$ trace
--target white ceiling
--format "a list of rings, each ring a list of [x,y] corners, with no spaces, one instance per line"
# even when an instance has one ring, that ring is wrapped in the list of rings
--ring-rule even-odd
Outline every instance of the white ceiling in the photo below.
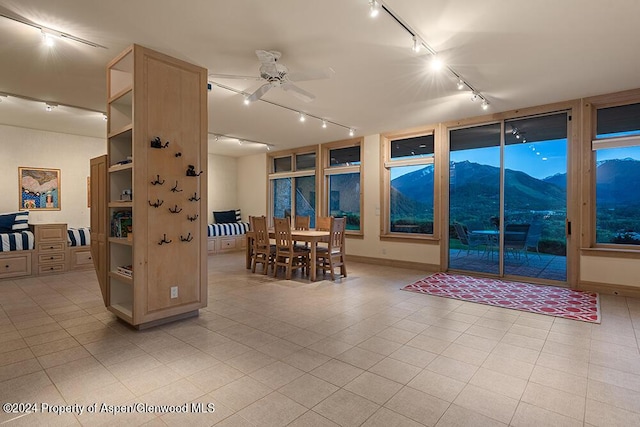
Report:
[[[412,53],[410,35],[384,12],[374,19],[368,17],[368,0],[278,1],[233,0],[116,0],[102,1],[0,0],[0,13],[18,15],[29,21],[107,46],[105,50],[62,39],[52,49],[43,45],[39,30],[0,17],[0,91],[105,112],[106,88],[106,63],[133,42],[206,67],[210,73],[258,75],[257,49],[282,51],[281,61],[291,72],[328,67],[336,70],[333,79],[298,83],[301,88],[316,95],[316,100],[307,104],[278,89],[268,91],[264,99],[356,129],[356,137],[484,114],[477,103],[470,102],[470,94],[458,91],[451,73],[434,73],[427,65],[429,55]],[[409,25],[457,71],[490,101],[490,113],[640,87],[640,56],[636,51],[640,35],[640,0],[597,1],[593,0],[430,0],[388,0],[383,2]],[[301,124],[296,113],[261,101],[244,106],[242,95],[216,87],[209,94],[209,132],[273,144],[277,150],[349,138],[346,129],[330,124],[326,130],[313,118]],[[0,102],[0,123],[102,137],[106,128],[99,114],[60,107],[47,114],[42,106],[9,97]],[[211,139],[209,152],[238,156],[264,151],[263,146]],[[217,79],[219,83],[250,93],[260,85],[258,81]]]

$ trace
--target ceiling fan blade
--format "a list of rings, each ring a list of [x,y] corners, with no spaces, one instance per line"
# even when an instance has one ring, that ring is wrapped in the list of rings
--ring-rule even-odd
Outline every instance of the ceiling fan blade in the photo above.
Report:
[[[256,50],[255,52],[258,58],[262,63],[267,64],[274,63],[281,57],[281,53],[276,51],[275,51]]]
[[[207,75],[211,78],[228,79],[252,80],[256,80],[257,81],[261,80],[261,78],[257,76],[247,76],[239,75],[219,74],[211,74]]]
[[[272,86],[270,83],[266,83],[261,86],[247,98],[249,102],[252,102],[257,100],[261,98]]]
[[[298,72],[288,73],[288,79],[292,82],[332,78],[335,72],[332,68],[322,68],[324,69],[310,70]]]
[[[295,96],[305,102],[310,102],[316,99],[314,95],[300,88],[289,82],[281,83],[281,87],[286,91],[289,91]]]

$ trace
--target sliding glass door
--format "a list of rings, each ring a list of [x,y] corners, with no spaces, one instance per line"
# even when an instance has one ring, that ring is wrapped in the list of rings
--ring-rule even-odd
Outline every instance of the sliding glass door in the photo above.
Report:
[[[495,274],[500,274],[498,222],[500,215],[500,177],[501,123],[454,130],[450,131],[450,184],[449,189],[450,247],[449,268]]]
[[[567,214],[567,134],[568,113],[562,112],[495,123],[450,131],[450,177],[449,200],[450,234],[449,269],[549,280],[566,281],[566,243],[565,226]]]

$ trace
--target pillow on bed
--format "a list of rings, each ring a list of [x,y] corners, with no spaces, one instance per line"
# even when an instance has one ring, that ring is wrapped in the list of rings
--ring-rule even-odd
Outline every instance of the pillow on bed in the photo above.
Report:
[[[12,230],[15,231],[24,231],[29,230],[28,219],[29,221],[29,211],[22,211],[24,212],[19,212],[15,214],[14,225],[13,223]]]
[[[8,233],[12,232],[16,214],[14,213],[7,213],[9,214],[4,214],[0,215],[0,233]]]
[[[217,223],[230,223],[237,222],[236,219],[236,211],[234,210],[230,210],[228,211],[213,211],[214,222]]]
[[[242,220],[241,214],[241,210],[240,209],[236,209],[235,212],[236,222],[241,222]]]

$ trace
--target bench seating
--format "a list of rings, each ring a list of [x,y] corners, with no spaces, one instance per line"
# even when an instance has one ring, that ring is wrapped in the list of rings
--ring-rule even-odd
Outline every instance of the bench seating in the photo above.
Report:
[[[207,224],[207,234],[208,238],[207,245],[207,252],[209,255],[237,250],[243,250],[246,246],[246,233],[249,229],[249,223],[238,222],[226,223]]]
[[[67,231],[68,236],[67,241],[67,269],[71,271],[91,269],[94,268],[90,250],[90,229],[86,227],[84,228],[68,228]]]

